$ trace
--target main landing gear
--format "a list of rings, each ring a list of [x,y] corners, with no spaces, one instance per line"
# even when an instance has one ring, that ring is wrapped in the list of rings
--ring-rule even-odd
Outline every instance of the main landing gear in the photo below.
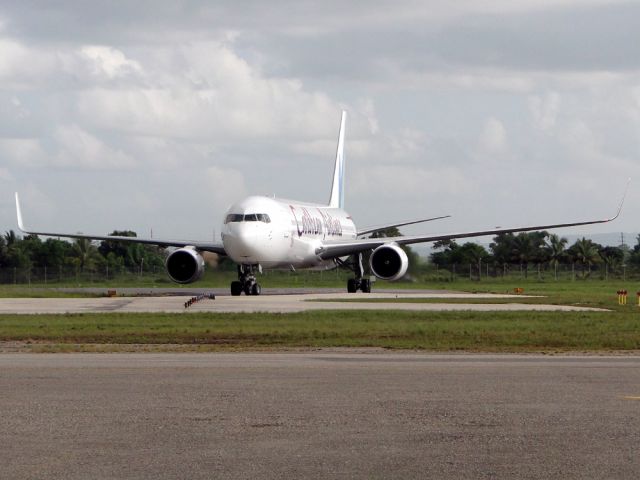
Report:
[[[257,265],[238,265],[238,281],[233,281],[231,284],[231,296],[239,296],[243,292],[247,295],[261,295],[261,287],[259,283],[257,283],[255,272]]]
[[[353,255],[348,262],[340,262],[339,265],[350,269],[355,273],[355,278],[352,278],[347,281],[347,293],[356,293],[359,289],[364,293],[371,293],[371,282],[368,278],[363,278],[364,274],[363,261],[363,257],[362,252],[356,255]]]
[[[357,277],[353,279],[349,279],[347,283],[347,289],[348,293],[355,293],[360,290],[364,293],[371,293],[371,283],[369,279],[362,278],[358,279]]]

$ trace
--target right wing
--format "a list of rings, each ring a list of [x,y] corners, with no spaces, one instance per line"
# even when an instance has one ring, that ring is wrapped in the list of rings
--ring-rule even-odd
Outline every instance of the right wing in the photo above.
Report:
[[[592,220],[576,222],[507,228],[502,228],[487,230],[431,235],[372,238],[356,240],[352,240],[324,245],[316,250],[316,254],[323,259],[330,259],[337,258],[359,253],[376,248],[387,243],[394,243],[399,245],[403,245],[453,239],[476,237],[509,233],[546,230],[560,228],[605,223],[613,221],[620,215],[626,194],[626,189],[616,213],[613,217],[602,220]]]
[[[56,237],[75,238],[81,238],[93,240],[99,240],[138,243],[153,245],[164,247],[185,247],[190,246],[194,247],[198,250],[211,252],[221,255],[227,255],[223,245],[210,242],[179,240],[164,240],[152,238],[104,235],[95,235],[76,233],[77,234],[50,232],[40,232],[27,229],[24,225],[18,194],[17,191],[15,194],[17,219],[19,230],[26,234]]]

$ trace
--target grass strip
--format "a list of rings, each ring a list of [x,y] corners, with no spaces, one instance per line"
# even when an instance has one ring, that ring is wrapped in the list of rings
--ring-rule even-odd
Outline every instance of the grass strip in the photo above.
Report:
[[[397,349],[421,349],[439,351],[508,352],[640,350],[640,313],[630,310],[611,312],[453,312],[367,311],[313,311],[290,314],[229,314],[193,313],[185,315],[140,313],[133,314],[4,315],[0,317],[0,342],[26,342],[64,345],[83,344],[169,344],[217,346],[222,349],[240,349],[323,347],[377,347]]]

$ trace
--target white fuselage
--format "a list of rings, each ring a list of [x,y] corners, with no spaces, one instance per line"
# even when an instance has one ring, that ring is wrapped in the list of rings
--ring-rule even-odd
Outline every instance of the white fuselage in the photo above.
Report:
[[[318,267],[334,265],[332,261],[321,260],[316,252],[323,246],[341,241],[355,239],[357,235],[355,225],[348,213],[341,209],[316,204],[304,203],[258,196],[251,196],[231,206],[226,213],[222,229],[222,242],[229,257],[238,264],[260,265],[266,268],[291,268]]]

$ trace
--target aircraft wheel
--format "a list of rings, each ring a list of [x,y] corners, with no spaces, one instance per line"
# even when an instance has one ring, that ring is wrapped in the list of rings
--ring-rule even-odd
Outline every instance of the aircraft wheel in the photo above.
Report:
[[[251,294],[254,295],[260,295],[261,293],[261,287],[258,283],[254,283],[251,289]]]
[[[231,284],[231,295],[233,296],[237,296],[241,295],[242,291],[242,286],[241,282],[237,281],[233,281]]]
[[[347,289],[348,293],[355,293],[357,290],[357,283],[356,279],[348,279],[347,285]]]
[[[371,281],[368,279],[362,279],[361,282],[361,289],[363,293],[370,293],[371,291]]]
[[[248,296],[252,294],[252,285],[248,283],[244,285],[244,294]]]

